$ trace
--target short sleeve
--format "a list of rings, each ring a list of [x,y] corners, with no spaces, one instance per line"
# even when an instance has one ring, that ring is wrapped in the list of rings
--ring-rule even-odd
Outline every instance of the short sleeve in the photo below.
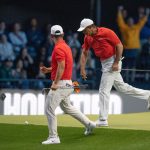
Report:
[[[110,39],[111,43],[115,46],[120,43],[121,43],[120,39],[118,37],[115,33],[114,31],[110,30],[108,34],[108,36]]]
[[[58,49],[57,48],[55,52],[56,60],[60,62],[61,61],[65,60],[65,54],[63,50],[59,48]]]
[[[90,42],[87,36],[84,37],[84,42],[82,46],[82,49],[84,49],[88,51],[90,48]]]

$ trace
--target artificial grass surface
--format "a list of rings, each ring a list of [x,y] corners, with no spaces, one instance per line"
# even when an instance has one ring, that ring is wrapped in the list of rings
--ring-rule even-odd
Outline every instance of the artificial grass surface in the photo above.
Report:
[[[5,124],[0,124],[0,150],[54,150],[149,150],[150,146],[150,141],[149,143],[150,135],[150,131],[132,130],[115,129],[105,128],[95,128],[93,134],[89,136],[83,136],[84,128],[78,127],[59,127],[58,130],[61,141],[61,144],[53,145],[42,145],[41,142],[47,138],[48,131],[47,126],[35,125],[25,125]]]
[[[109,128],[95,128],[93,134],[89,136],[84,136],[84,128],[78,121],[67,115],[58,115],[58,125],[59,125],[58,129],[59,137],[60,135],[61,144],[53,145],[42,145],[41,142],[47,138],[48,134],[47,121],[45,116],[0,116],[0,150],[59,150],[150,150],[150,112],[140,113],[117,115],[109,115]],[[87,116],[92,120],[96,120],[98,117],[98,115]],[[24,124],[25,121],[28,121],[30,123],[28,125]]]
[[[128,129],[145,130],[150,130],[150,112],[146,112],[142,113],[133,113],[129,114],[113,115],[109,115],[109,126],[110,128],[123,129]],[[47,121],[46,116],[0,116],[0,123],[17,124],[24,124],[26,120],[27,122],[28,120],[29,124],[40,125],[47,125]],[[58,122],[58,126],[75,127],[83,127],[83,125],[79,122],[70,116],[68,115],[58,115],[57,118]],[[89,118],[94,121],[98,119],[98,115],[88,115]]]

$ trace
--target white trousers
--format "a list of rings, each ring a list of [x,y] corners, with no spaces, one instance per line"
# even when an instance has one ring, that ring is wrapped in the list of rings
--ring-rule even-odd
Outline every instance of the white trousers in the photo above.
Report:
[[[118,91],[136,98],[148,100],[148,99],[150,95],[150,91],[148,90],[144,90],[136,88],[124,82],[120,73],[121,72],[113,72],[109,71],[111,72],[103,72],[102,75],[99,90],[99,96],[100,104],[99,102],[100,108],[99,115],[99,119],[104,119],[104,120],[108,118],[109,105],[110,93],[113,85],[117,91]]]
[[[47,117],[48,122],[49,136],[50,137],[54,137],[58,136],[57,129],[57,119],[55,114],[55,110],[60,104],[61,109],[66,113],[69,114],[75,118],[79,121],[85,126],[88,126],[91,121],[82,113],[73,106],[70,102],[70,95],[73,91],[73,89],[57,89],[56,91],[50,90],[46,98],[45,107],[45,113]],[[67,84],[65,83],[72,85],[72,81],[70,80],[62,80],[57,84],[60,86],[64,86]]]
[[[150,91],[148,90],[144,90],[136,88],[124,82],[120,73],[122,67],[122,63],[120,60],[119,65],[119,71],[112,71],[112,64],[114,63],[115,57],[116,56],[113,56],[109,58],[108,59],[101,62],[102,66],[102,75],[99,90],[99,102],[100,108],[99,115],[99,119],[103,119],[105,120],[108,118],[109,106],[110,92],[112,88],[113,85],[117,91],[118,91],[136,98],[148,100],[148,99],[150,95]]]

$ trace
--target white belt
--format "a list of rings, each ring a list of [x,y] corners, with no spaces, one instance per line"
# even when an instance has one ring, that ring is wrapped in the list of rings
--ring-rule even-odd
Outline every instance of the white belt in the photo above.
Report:
[[[57,84],[59,86],[66,86],[66,84],[72,85],[72,80],[59,80]]]

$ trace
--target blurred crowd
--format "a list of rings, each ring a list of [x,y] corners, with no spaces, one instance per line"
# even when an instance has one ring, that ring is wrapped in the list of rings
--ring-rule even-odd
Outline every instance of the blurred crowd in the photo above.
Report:
[[[7,28],[6,22],[2,21],[0,23],[0,77],[1,81],[0,84],[1,88],[23,88],[27,89],[29,88],[40,89],[45,87],[44,79],[50,79],[50,74],[46,75],[41,72],[39,68],[43,65],[50,66],[51,60],[51,54],[54,46],[49,34],[51,26],[49,23],[44,29],[40,27],[36,18],[32,18],[29,24],[30,25],[23,29],[20,22],[16,22],[10,27],[12,28]],[[79,63],[79,57],[81,49],[81,44],[78,38],[78,33],[74,33],[70,31],[67,33],[65,33],[65,37],[66,41],[69,45],[71,47],[74,61],[73,71],[73,75],[72,80],[80,80]],[[95,67],[94,60],[91,55],[88,61],[88,67],[87,65],[88,70],[90,78],[90,70],[93,70]],[[40,80],[33,80],[38,79]]]
[[[3,21],[0,22],[0,88],[21,88],[26,89],[30,88],[39,89],[43,88],[49,85],[50,79],[50,74],[46,75],[39,71],[39,67],[43,65],[49,66],[51,61],[51,54],[54,46],[49,34],[50,30],[51,24],[46,25],[44,29],[39,24],[37,18],[32,18],[26,27],[22,26],[20,22],[16,22],[12,25],[8,25]],[[150,23],[149,8],[139,7],[137,13],[136,17],[131,17],[127,9],[122,6],[118,6],[118,13],[116,16],[119,34],[124,46],[124,54],[125,58],[123,61],[123,68],[130,68],[143,69],[150,70]],[[74,61],[73,71],[73,75],[72,80],[76,80],[80,82],[81,79],[80,74],[79,62],[81,50],[82,46],[77,32],[68,31],[65,35],[65,39],[68,44],[71,47]],[[91,52],[88,60],[87,67],[88,84],[90,89],[96,89],[99,84],[100,69],[93,53]],[[129,82],[144,81],[149,81],[150,77],[150,72],[145,72],[125,71],[124,73],[125,81]]]
[[[145,8],[141,6],[138,8],[137,12],[138,12],[136,16],[135,17],[131,17],[127,9],[126,10],[123,6],[119,6],[118,9],[117,20],[118,28],[120,32],[120,36],[124,46],[124,50],[123,54],[125,58],[123,62],[123,68],[131,69],[131,68],[135,69],[144,70],[150,70],[150,15],[149,17],[150,10],[149,8]],[[138,80],[142,80],[149,81],[150,77],[150,76],[149,72],[144,71],[139,72],[131,71],[126,71],[125,74],[125,79],[129,82],[133,82]]]

